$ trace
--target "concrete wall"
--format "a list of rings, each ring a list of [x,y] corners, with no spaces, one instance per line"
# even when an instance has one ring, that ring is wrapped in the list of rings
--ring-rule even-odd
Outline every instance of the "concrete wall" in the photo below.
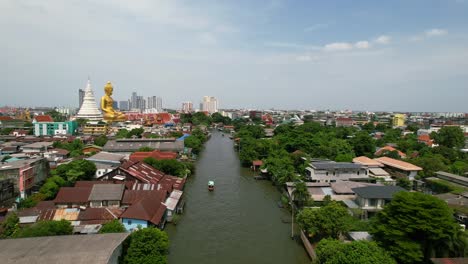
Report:
[[[123,218],[122,221],[122,222],[124,226],[127,231],[131,231],[139,227],[137,226],[140,225],[142,229],[143,228],[147,228],[148,226],[148,222],[144,220],[136,219]]]

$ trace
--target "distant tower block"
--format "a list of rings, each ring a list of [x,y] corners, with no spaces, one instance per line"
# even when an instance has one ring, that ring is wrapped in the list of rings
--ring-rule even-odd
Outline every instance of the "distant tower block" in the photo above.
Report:
[[[80,108],[76,117],[77,118],[87,119],[91,121],[101,121],[103,118],[101,111],[98,109],[92,89],[90,84],[90,80],[88,79],[87,85],[84,91],[84,95],[83,102]]]

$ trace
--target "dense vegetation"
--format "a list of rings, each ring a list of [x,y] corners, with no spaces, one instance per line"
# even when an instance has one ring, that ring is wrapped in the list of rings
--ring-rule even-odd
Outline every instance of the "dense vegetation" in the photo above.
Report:
[[[73,231],[73,228],[70,222],[66,220],[54,221],[40,221],[30,226],[22,227],[19,224],[19,220],[18,216],[14,213],[10,213],[5,220],[1,225],[0,234],[0,238],[18,238],[31,237],[48,236],[67,235],[71,235]]]
[[[21,200],[18,206],[20,208],[27,208],[35,206],[39,201],[48,200],[54,199],[58,192],[60,187],[67,186],[73,186],[76,181],[86,180],[90,180],[94,177],[96,170],[95,164],[87,160],[76,160],[69,163],[59,165],[56,169],[51,171],[51,177],[48,177],[45,182],[40,188],[38,193],[34,194],[23,200]]]
[[[167,263],[167,256],[169,248],[169,241],[168,236],[165,232],[153,227],[149,227],[133,232],[126,241],[124,246],[123,259],[123,264],[163,264]]]
[[[109,222],[105,223],[104,223],[99,231],[99,233],[120,233],[125,232],[125,228],[124,225],[118,220],[116,219]]]
[[[203,144],[206,142],[207,138],[206,136],[200,129],[196,128],[192,132],[190,136],[184,139],[185,148],[186,147],[191,148],[193,153],[195,154],[199,154],[203,148]]]
[[[430,257],[442,257],[449,256],[456,257],[465,256],[468,252],[468,239],[466,234],[454,220],[452,211],[444,201],[430,195],[416,192],[400,192],[394,196],[393,200],[375,217],[370,231],[377,243],[389,252],[392,257],[396,259],[399,263],[430,263]]]
[[[180,177],[184,177],[194,172],[194,167],[192,163],[186,162],[182,162],[174,159],[164,160],[157,160],[151,157],[149,157],[144,159],[144,162],[148,164],[166,174],[167,174]]]
[[[349,243],[345,243],[338,240],[328,239],[323,239],[318,244],[316,249],[317,259],[316,263],[319,264],[374,264],[378,263],[381,264],[396,264],[395,260],[390,257],[388,253],[378,246],[375,242],[361,241],[354,241]]]

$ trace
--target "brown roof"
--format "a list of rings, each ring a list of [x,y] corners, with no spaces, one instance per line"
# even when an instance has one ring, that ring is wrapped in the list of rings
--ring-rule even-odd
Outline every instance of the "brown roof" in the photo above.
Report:
[[[88,198],[91,192],[91,188],[87,187],[61,187],[54,201],[56,204],[59,203],[86,203],[88,202]]]
[[[160,224],[161,221],[167,207],[163,203],[167,196],[167,192],[164,190],[160,190],[158,191],[144,191],[150,193],[146,195],[141,199],[136,202],[129,207],[127,209],[120,217],[122,218],[139,219],[148,221],[156,225]]]
[[[423,169],[410,163],[394,159],[387,157],[382,157],[380,158],[374,159],[386,166],[397,168],[406,171],[419,171],[423,170]]]
[[[373,159],[371,159],[365,156],[359,156],[361,157],[357,157],[352,160],[354,163],[358,163],[366,166],[373,167],[383,167],[383,164]]]
[[[78,218],[79,221],[101,220],[103,220],[107,221],[116,219],[120,216],[123,211],[123,210],[118,209],[104,208],[88,208],[85,210],[80,210],[80,212]]]
[[[125,190],[125,185],[123,184],[94,184],[89,195],[88,201],[101,201],[105,200],[110,201],[119,201],[122,199],[124,188]]]
[[[125,163],[120,167],[120,168],[126,172],[128,173],[139,181],[145,183],[158,183],[165,175],[164,173],[143,162],[135,162],[129,161]]]
[[[130,155],[129,159],[133,161],[141,161],[144,159],[148,157],[151,157],[157,160],[174,159],[178,158],[177,157],[177,153],[173,152],[162,152],[158,150],[154,150],[156,151],[148,152],[135,152]]]
[[[34,118],[36,121],[37,122],[54,122],[53,118],[51,116],[47,115],[39,115]]]
[[[431,258],[432,263],[435,264],[464,264],[468,263],[468,258]]]
[[[61,155],[63,155],[64,156],[69,154],[70,152],[68,150],[59,148],[55,148],[51,150],[54,151],[58,154]]]
[[[13,119],[13,118],[9,116],[0,116],[0,121],[14,120]]]
[[[92,188],[94,184],[114,184],[114,182],[112,181],[76,181],[74,187],[85,187]]]

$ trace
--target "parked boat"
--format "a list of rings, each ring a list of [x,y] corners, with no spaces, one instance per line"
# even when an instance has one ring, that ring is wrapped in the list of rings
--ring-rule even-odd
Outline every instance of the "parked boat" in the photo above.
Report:
[[[208,184],[208,189],[209,191],[213,191],[214,189],[214,181],[209,181]]]

